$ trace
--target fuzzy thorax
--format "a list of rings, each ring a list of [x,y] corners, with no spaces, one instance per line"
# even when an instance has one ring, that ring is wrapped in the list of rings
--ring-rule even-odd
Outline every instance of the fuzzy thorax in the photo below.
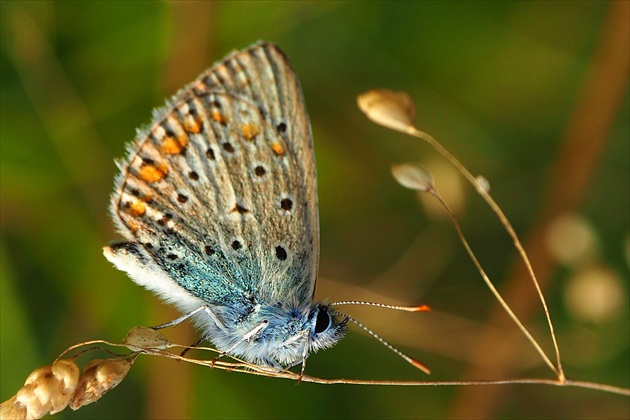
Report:
[[[233,355],[253,364],[278,368],[288,368],[302,362],[303,357],[322,349],[330,348],[345,335],[347,319],[340,320],[329,313],[327,306],[317,303],[306,311],[291,310],[279,305],[255,305],[247,315],[239,317],[231,307],[213,307],[212,311],[216,316],[215,320],[206,313],[200,313],[195,317],[208,338],[218,350]]]

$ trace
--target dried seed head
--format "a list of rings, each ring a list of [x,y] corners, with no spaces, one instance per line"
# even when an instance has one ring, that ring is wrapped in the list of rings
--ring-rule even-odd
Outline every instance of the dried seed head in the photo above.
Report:
[[[406,132],[413,128],[413,121],[415,117],[415,106],[410,96],[404,92],[396,92],[385,89],[376,89],[365,92],[357,97],[357,104],[361,111],[365,113],[367,117],[377,124],[393,129],[397,131]]]
[[[425,168],[418,164],[406,163],[405,164],[393,165],[392,164],[391,171],[398,183],[407,188],[425,192],[429,191],[433,189],[433,178],[431,173]]]
[[[41,418],[51,410],[52,406],[49,400],[42,401],[40,398],[42,392],[41,388],[38,393],[36,390],[38,388],[37,384],[33,383],[24,386],[16,393],[16,403],[26,408],[26,418],[35,418],[33,419]]]
[[[99,399],[107,392],[115,387],[122,381],[129,371],[133,361],[127,359],[117,358],[115,359],[94,359],[87,364],[81,376],[75,393],[70,402],[70,409],[75,410],[81,407],[89,404]]]
[[[27,378],[24,386],[20,389],[16,395],[16,401],[26,408],[27,418],[40,418],[51,411],[53,408],[52,400],[59,391],[60,385],[52,372],[52,366],[46,366],[37,369],[30,374]]]
[[[57,393],[53,395],[51,400],[52,408],[49,414],[54,414],[64,409],[69,403],[77,387],[80,373],[79,368],[73,360],[62,359],[55,362],[52,366],[52,372],[58,383]]]
[[[0,406],[0,419],[9,419],[22,420],[27,418],[27,411],[26,407],[17,401],[17,394],[8,400],[3,402]]]
[[[170,347],[171,343],[160,333],[154,329],[140,326],[131,329],[124,338],[123,342],[126,346],[135,351],[146,349],[164,349]]]
[[[51,366],[46,366],[35,370],[27,377],[25,384],[14,397],[1,404],[0,418],[9,419],[40,418],[49,413],[54,414],[66,408],[77,386],[79,375],[79,370],[73,360],[62,359],[56,362]]]
[[[18,392],[15,397],[2,404],[2,418],[40,418],[49,413],[54,414],[66,408],[77,386],[79,375],[79,370],[76,364],[71,360],[63,359],[56,362],[51,366],[46,366],[35,370],[27,377],[25,384]]]

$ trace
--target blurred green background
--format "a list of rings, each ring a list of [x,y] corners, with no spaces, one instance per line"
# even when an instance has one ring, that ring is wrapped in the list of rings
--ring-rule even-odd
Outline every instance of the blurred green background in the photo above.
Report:
[[[493,194],[527,245],[547,295],[568,378],[630,387],[628,285],[630,190],[629,148],[628,41],[613,35],[627,26],[627,2],[171,2],[1,2],[1,240],[0,397],[4,401],[16,392],[32,369],[50,363],[67,346],[90,339],[120,340],[131,327],[167,322],[177,314],[112,267],[101,254],[102,246],[117,238],[106,211],[116,169],[112,159],[122,156],[137,127],[150,122],[150,112],[224,54],[262,39],[273,41],[287,52],[300,79],[313,126],[319,181],[321,245],[319,300],[366,299],[385,303],[430,304],[431,313],[403,314],[367,307],[346,310],[399,348],[430,365],[434,373],[428,378],[355,328],[336,348],[310,357],[306,372],[326,378],[435,380],[553,378],[553,374],[496,304],[460,245],[450,222],[438,211],[395,183],[388,170],[392,163],[418,160],[433,171],[437,187],[457,211],[466,235],[490,275],[549,354],[553,354],[543,313],[529,280],[514,273],[519,264],[510,240],[480,199],[425,144],[372,124],[355,108],[356,95],[370,88],[385,87],[409,92],[417,103],[417,125],[437,138],[473,172],[489,179]],[[481,387],[381,387],[303,384],[218,371],[145,357],[138,359],[125,381],[101,400],[76,412],[64,411],[57,418],[438,418],[461,417],[520,418],[629,418],[629,398],[589,390],[532,385]],[[165,331],[168,337],[187,345],[198,337],[189,325]]]

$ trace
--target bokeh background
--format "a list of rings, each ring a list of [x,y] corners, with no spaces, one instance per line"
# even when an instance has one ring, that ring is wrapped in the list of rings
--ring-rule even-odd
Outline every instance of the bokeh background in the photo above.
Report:
[[[101,253],[102,246],[117,238],[106,211],[115,171],[114,160],[134,136],[136,127],[149,123],[150,111],[226,53],[265,38],[286,50],[301,80],[313,128],[318,167],[321,229],[320,300],[365,299],[387,303],[430,304],[431,313],[409,314],[353,306],[346,310],[395,345],[431,366],[433,374],[427,378],[356,328],[335,348],[310,357],[307,373],[326,378],[438,380],[553,378],[553,374],[497,305],[460,245],[448,218],[430,202],[397,185],[389,173],[391,163],[419,161],[433,171],[437,187],[456,211],[467,236],[488,273],[549,355],[553,354],[543,312],[506,233],[477,195],[426,144],[370,123],[355,107],[356,95],[370,88],[385,87],[409,92],[417,103],[417,125],[437,138],[473,172],[489,179],[493,194],[525,242],[548,300],[568,378],[630,387],[628,285],[630,198],[628,68],[628,2],[584,1],[454,2],[1,2],[1,10],[1,239],[0,398],[6,401],[34,368],[51,363],[67,346],[92,338],[120,340],[133,325],[155,325],[174,318],[176,313],[110,266]],[[629,418],[629,398],[591,390],[531,385],[456,387],[381,387],[303,384],[213,370],[143,356],[120,385],[95,404],[55,416],[65,418]],[[186,324],[165,332],[171,340],[187,344],[197,340],[196,332]]]

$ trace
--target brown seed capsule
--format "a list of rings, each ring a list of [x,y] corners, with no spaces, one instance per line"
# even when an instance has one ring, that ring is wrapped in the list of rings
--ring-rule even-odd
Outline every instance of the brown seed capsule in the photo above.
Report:
[[[404,163],[406,164],[392,165],[391,171],[395,179],[403,186],[410,189],[426,192],[433,188],[433,178],[430,172],[425,168],[420,165],[411,163]]]
[[[131,349],[135,351],[145,349],[164,349],[170,346],[169,341],[160,333],[154,329],[146,327],[139,326],[131,329],[124,338],[123,343]]]
[[[401,132],[406,132],[413,127],[413,120],[415,117],[415,105],[409,95],[404,92],[397,92],[385,89],[375,89],[366,92],[358,96],[357,103],[361,111],[365,113],[367,117],[376,123]]]
[[[23,387],[18,392],[16,396],[19,403],[26,407],[27,415],[28,418],[41,418],[53,409],[52,399],[56,396],[59,391],[59,383],[52,372],[52,366],[46,366],[37,369],[28,376]]]
[[[110,390],[115,387],[122,381],[129,371],[133,361],[126,359],[117,358],[115,359],[94,359],[87,364],[81,376],[75,393],[70,402],[70,409],[75,410],[81,407],[89,404],[99,399]]]
[[[26,407],[17,401],[17,394],[8,400],[0,404],[0,419],[10,419],[21,420],[26,419],[27,415],[27,411]]]
[[[53,394],[51,400],[52,408],[49,414],[54,414],[63,410],[69,403],[77,387],[80,373],[79,368],[73,360],[63,359],[56,361],[52,366],[52,372],[58,383],[57,393]]]

